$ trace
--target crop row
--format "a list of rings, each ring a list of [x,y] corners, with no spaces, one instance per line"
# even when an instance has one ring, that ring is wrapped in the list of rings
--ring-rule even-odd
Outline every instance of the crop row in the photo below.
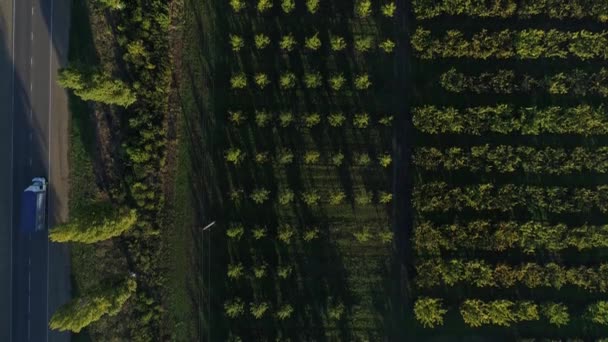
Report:
[[[325,204],[337,206],[345,204],[349,199],[344,191],[340,190],[321,190],[313,189],[296,194],[291,189],[283,189],[274,194],[269,190],[262,187],[253,189],[250,193],[245,194],[244,190],[234,190],[229,194],[230,200],[235,203],[239,203],[245,199],[250,199],[254,204],[261,205],[268,203],[271,199],[271,194],[275,198],[278,204],[284,206],[291,205],[299,200],[303,203],[310,207]],[[374,192],[365,190],[359,190],[353,196],[352,200],[358,205],[387,204],[391,202],[393,198],[393,194],[383,191]]]
[[[305,88],[310,89],[317,89],[323,87],[323,77],[319,71],[306,72],[300,79]],[[286,90],[296,89],[298,84],[298,79],[294,73],[287,72],[280,75],[279,79],[275,80],[281,89]],[[361,73],[356,75],[352,81],[349,81],[356,90],[365,90],[372,86],[370,76],[366,73]],[[335,91],[340,91],[346,86],[347,80],[342,73],[336,73],[329,77],[326,84]],[[245,73],[241,72],[232,75],[230,79],[230,85],[232,89],[245,89],[248,85],[250,81]],[[259,72],[251,76],[257,89],[262,90],[269,86],[272,82],[268,74],[263,72]]]
[[[527,29],[519,31],[511,30],[494,31],[482,30],[467,38],[463,32],[456,30],[448,30],[442,37],[434,37],[431,31],[419,27],[411,38],[412,45],[418,57],[423,59],[446,58],[462,58],[485,59],[490,58],[505,59],[514,58],[518,59],[563,58],[574,57],[584,60],[597,58],[602,59],[608,59],[608,31],[594,32],[584,30],[575,32],[554,30]]]
[[[562,134],[599,135],[608,134],[608,112],[604,106],[579,105],[574,107],[566,107],[554,106],[542,108],[536,107],[516,107],[505,104],[500,104],[493,106],[470,107],[463,109],[452,107],[437,107],[431,105],[413,108],[413,123],[418,130],[430,134],[439,134],[443,133],[480,135],[486,133],[537,135],[545,133]]]
[[[278,42],[279,49],[284,52],[292,52],[300,45],[304,47],[306,51],[318,51],[327,44],[331,51],[335,53],[348,50],[349,45],[353,47],[355,51],[362,53],[371,51],[375,46],[387,53],[391,53],[394,49],[396,45],[394,41],[388,38],[376,43],[372,36],[357,36],[351,42],[342,36],[336,35],[331,35],[328,42],[323,43],[318,32],[310,36],[298,39],[292,34],[283,35]],[[257,50],[264,50],[270,46],[271,42],[271,38],[267,34],[260,33],[253,36],[252,46]],[[238,52],[246,47],[246,41],[244,37],[240,35],[232,34],[229,37],[229,43],[232,51]]]
[[[514,266],[506,264],[492,265],[483,260],[467,260],[455,259],[445,260],[433,258],[419,261],[416,265],[417,274],[416,279],[417,286],[421,288],[429,288],[439,286],[453,286],[459,284],[470,284],[478,288],[489,287],[509,288],[522,285],[529,288],[547,287],[559,289],[567,285],[578,287],[587,291],[604,293],[608,291],[608,264],[602,264],[597,267],[578,266],[574,267],[565,267],[552,262],[542,266],[536,263],[527,263]]]
[[[440,85],[448,91],[456,93],[469,92],[480,94],[490,93],[505,94],[538,92],[545,92],[554,95],[595,96],[608,97],[608,69],[602,68],[595,72],[588,72],[580,69],[576,69],[545,76],[541,78],[536,78],[529,75],[517,75],[511,70],[499,70],[495,72],[486,72],[474,75],[462,73],[453,68],[440,76]]]
[[[567,306],[561,303],[548,302],[540,304],[529,301],[516,301],[504,300],[484,301],[477,299],[467,299],[458,307],[465,324],[471,327],[478,327],[486,325],[510,326],[515,323],[527,321],[539,321],[541,314],[552,324],[558,326],[566,325],[571,321]],[[441,299],[425,297],[421,297],[414,303],[414,313],[417,320],[425,327],[431,328],[443,324],[443,319],[447,311]],[[587,321],[601,325],[608,325],[608,301],[599,301],[586,306],[585,311],[581,316]]]
[[[374,163],[369,153],[363,152],[354,154],[350,160],[347,160],[345,155],[341,152],[338,152],[322,156],[321,152],[314,150],[310,150],[298,155],[294,154],[291,149],[285,148],[280,148],[275,156],[271,156],[269,152],[257,152],[252,158],[254,162],[261,165],[271,163],[279,165],[291,165],[295,162],[302,163],[306,165],[331,165],[339,168],[349,162],[352,166],[367,167],[374,165],[380,166],[387,169],[392,163],[392,157],[388,152],[377,156]],[[231,148],[226,151],[225,156],[225,160],[231,164],[238,165],[242,163],[247,157],[243,151],[237,148]]]
[[[363,129],[370,127],[370,125],[375,124],[386,127],[392,127],[393,116],[389,115],[383,116],[374,121],[370,114],[365,112],[357,113],[353,115],[350,121],[343,112],[334,112],[323,115],[317,112],[299,113],[297,115],[290,111],[285,111],[278,113],[272,113],[265,110],[257,110],[249,115],[239,110],[240,111],[228,111],[228,119],[234,126],[240,126],[247,122],[248,116],[253,117],[248,119],[253,121],[257,127],[262,128],[274,126],[282,128],[296,127],[297,128],[313,128],[321,125],[324,120],[330,126],[336,128],[342,127],[351,122],[354,128]]]
[[[505,212],[517,209],[523,209],[533,213],[539,212],[564,213],[586,212],[595,207],[604,213],[608,213],[608,185],[601,185],[589,188],[575,188],[552,186],[538,186],[509,184],[497,186],[493,184],[478,184],[460,187],[453,187],[444,182],[432,182],[415,186],[413,192],[413,207],[419,212],[424,213],[437,212],[460,211],[467,209],[476,211],[493,210]]]
[[[415,150],[413,156],[413,163],[421,169],[434,171],[442,169],[449,170],[459,170],[508,173],[520,171],[528,173],[561,175],[579,172],[591,172],[604,173],[608,172],[608,147],[601,147],[593,149],[578,147],[569,150],[562,148],[555,148],[551,147],[539,148],[527,146],[513,146],[505,145],[491,146],[487,144],[479,146],[472,146],[467,148],[453,147],[442,150],[434,147],[420,147]]]
[[[416,253],[420,255],[440,255],[442,251],[455,251],[464,250],[501,252],[511,249],[518,249],[528,254],[533,254],[538,251],[559,252],[573,247],[579,251],[600,248],[608,248],[608,225],[595,226],[591,225],[569,226],[563,223],[551,224],[535,221],[520,222],[510,221],[494,222],[486,220],[477,220],[465,223],[454,223],[439,225],[426,221],[417,223],[412,242]]]
[[[354,8],[354,16],[365,19],[373,15],[372,0],[356,0]],[[263,15],[270,12],[275,5],[275,1],[271,0],[256,0],[254,6],[256,12]],[[387,2],[380,6],[380,12],[382,16],[389,18],[395,17],[396,6],[394,2]],[[248,6],[248,2],[245,0],[230,0],[229,3],[234,13],[238,14],[245,11]],[[292,14],[296,9],[296,0],[280,0],[280,5],[281,11],[285,14]],[[321,0],[306,0],[304,5],[306,10],[309,14],[317,14],[321,7]]]
[[[475,1],[467,0],[413,0],[412,6],[417,19],[421,20],[428,19],[443,15],[464,15],[483,18],[492,17],[498,17],[503,18],[516,17],[525,19],[537,16],[545,16],[556,19],[566,19],[570,18],[575,19],[591,18],[603,22],[608,21],[608,3],[602,1],[588,0],[571,0],[567,1],[559,0],[497,0],[483,1],[479,0]]]

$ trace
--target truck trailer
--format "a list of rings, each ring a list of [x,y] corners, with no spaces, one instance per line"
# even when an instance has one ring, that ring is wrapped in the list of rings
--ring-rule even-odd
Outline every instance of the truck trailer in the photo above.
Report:
[[[45,178],[37,177],[32,180],[32,184],[25,189],[22,195],[20,222],[20,231],[23,233],[32,233],[46,229],[46,196],[47,184]]]

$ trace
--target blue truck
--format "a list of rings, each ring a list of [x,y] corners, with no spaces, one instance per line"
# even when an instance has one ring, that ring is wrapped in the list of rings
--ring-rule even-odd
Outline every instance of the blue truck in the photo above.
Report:
[[[37,177],[32,180],[32,184],[25,189],[22,195],[20,222],[20,231],[23,233],[32,233],[46,229],[46,198],[47,184],[45,178]]]

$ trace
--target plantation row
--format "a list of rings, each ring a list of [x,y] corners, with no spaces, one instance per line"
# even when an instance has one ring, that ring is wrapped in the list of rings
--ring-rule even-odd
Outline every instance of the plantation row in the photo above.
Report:
[[[561,175],[579,172],[591,172],[604,173],[608,172],[608,147],[602,147],[591,149],[580,147],[569,149],[548,147],[538,148],[527,146],[511,146],[505,145],[491,146],[487,144],[479,146],[473,146],[465,148],[453,147],[442,150],[434,147],[420,147],[415,150],[413,156],[413,163],[418,167],[425,170],[434,171],[442,169],[453,171],[457,170],[509,173],[521,171],[528,173]]]
[[[527,321],[539,321],[541,313],[549,323],[558,326],[567,325],[571,319],[565,304],[549,302],[539,305],[529,301],[516,301],[504,300],[484,301],[477,299],[467,299],[460,305],[459,310],[464,321],[469,327],[478,327],[491,324],[508,327],[515,323]],[[443,318],[447,311],[443,304],[441,299],[422,297],[417,300],[414,306],[415,317],[424,327],[435,327],[443,324]],[[586,321],[601,325],[608,325],[608,301],[599,301],[587,306],[583,316]]]
[[[329,39],[329,46],[331,51],[335,52],[339,52],[347,50],[349,46],[353,47],[354,51],[362,53],[371,51],[375,46],[387,53],[391,53],[394,49],[396,45],[394,41],[389,38],[384,39],[377,43],[374,40],[372,36],[363,36],[355,37],[353,41],[349,41],[344,37],[336,35],[331,35]],[[306,51],[318,51],[328,42],[323,43],[318,32],[310,36],[299,39]],[[284,52],[291,52],[300,45],[295,37],[291,34],[287,34],[282,36],[278,43],[279,49]],[[253,36],[253,46],[258,50],[265,50],[271,43],[271,39],[267,34],[260,33]],[[247,45],[244,37],[240,35],[230,34],[229,40],[232,51],[237,52],[241,51]]]
[[[252,317],[259,320],[260,319],[273,317],[281,321],[290,318],[294,312],[294,307],[290,304],[275,304],[274,313],[269,301],[259,301],[249,302],[249,312]],[[239,297],[235,297],[225,302],[224,305],[225,314],[228,318],[235,319],[244,315],[246,310],[246,306],[243,300]],[[327,318],[332,321],[338,321],[343,317],[346,309],[344,304],[329,298],[329,304],[327,308]]]
[[[323,86],[323,78],[320,72],[306,72],[300,80],[306,89],[316,89]],[[296,88],[298,79],[294,73],[288,72],[282,74],[279,78],[278,83],[280,88],[284,90],[288,90]],[[372,84],[368,73],[362,73],[355,76],[354,80],[349,80],[348,83],[357,90],[367,90]],[[347,84],[347,80],[342,73],[338,73],[331,76],[327,81],[328,86],[335,91],[341,91]],[[244,73],[235,73],[230,80],[231,89],[245,89],[248,85],[248,76]],[[256,73],[253,77],[253,82],[259,90],[262,90],[272,83],[267,73]]]
[[[479,0],[475,1],[467,0],[413,0],[413,10],[417,19],[421,20],[433,18],[443,15],[463,15],[482,18],[493,17],[506,18],[513,17],[517,17],[521,19],[527,19],[536,16],[545,16],[556,19],[577,19],[590,18],[603,22],[608,21],[608,4],[602,1],[590,0],[571,0],[567,1],[559,0],[495,0],[485,1]]]
[[[281,148],[274,157],[270,156],[269,152],[258,152],[253,157],[254,162],[261,165],[271,163],[278,165],[290,165],[295,163],[307,165],[331,165],[337,167],[344,166],[346,161],[344,153],[338,152],[328,155],[323,158],[320,152],[315,150],[308,151],[300,155],[296,155],[286,148]],[[227,151],[225,155],[225,160],[231,164],[238,165],[242,163],[246,158],[246,154],[237,148],[232,148]],[[351,165],[362,167],[372,166],[372,159],[368,153],[358,153],[352,156],[354,157],[349,161]],[[378,165],[384,168],[388,168],[392,162],[392,158],[390,154],[386,153],[378,156],[375,159]]]
[[[525,93],[540,91],[555,95],[595,96],[608,97],[608,69],[602,68],[595,72],[589,72],[579,69],[575,69],[546,76],[538,79],[528,75],[517,75],[511,70],[499,70],[495,72],[486,72],[476,75],[466,75],[453,68],[440,76],[440,85],[448,91],[456,93],[469,92],[480,94],[491,93],[502,94]]]
[[[416,281],[417,286],[421,288],[429,288],[439,286],[453,286],[459,284],[469,284],[479,288],[492,287],[509,288],[522,285],[529,288],[547,287],[559,289],[567,285],[578,287],[587,291],[604,293],[608,291],[608,264],[602,264],[597,267],[578,266],[574,267],[566,267],[553,263],[542,265],[534,263],[527,263],[515,266],[506,264],[493,265],[483,260],[473,260],[465,261],[458,259],[445,260],[437,259],[419,261],[416,265],[417,274]]]
[[[505,212],[517,209],[527,210],[531,213],[542,211],[552,213],[574,213],[587,212],[595,207],[603,213],[608,213],[608,185],[601,185],[589,188],[575,188],[551,186],[538,186],[509,184],[497,186],[490,184],[478,184],[461,187],[453,187],[444,182],[432,182],[415,186],[413,192],[413,207],[419,212],[423,213],[457,211],[462,211],[466,209],[478,211],[493,210]]]
[[[484,29],[467,38],[463,32],[456,30],[449,30],[441,37],[434,37],[431,31],[419,27],[411,38],[411,43],[418,57],[424,59],[447,58],[464,58],[485,59],[489,58],[506,59],[512,58],[521,59],[556,58],[562,58],[575,57],[583,60],[592,59],[608,59],[608,31],[592,32],[584,30],[575,32],[553,30],[527,29],[519,31],[506,30],[491,32]]]
[[[287,245],[291,244],[298,238],[307,243],[314,241],[319,239],[321,233],[318,227],[305,227],[301,232],[289,224],[282,224],[277,228],[276,235],[277,240]],[[353,237],[358,241],[362,243],[370,241],[374,239],[386,243],[392,243],[393,233],[387,230],[378,232],[374,231],[369,227],[363,226],[352,233]],[[237,224],[233,224],[226,232],[228,238],[235,241],[239,241],[245,233],[245,229],[243,225]],[[256,241],[261,240],[265,238],[269,238],[269,232],[266,226],[255,226],[251,231],[251,238]]]
[[[296,197],[295,193],[288,189],[283,189],[276,194],[276,201],[282,206],[290,205],[299,199],[308,206],[315,206],[323,204],[327,204],[335,206],[345,204],[347,199],[346,192],[339,190],[333,190],[327,191],[326,189],[320,190],[315,189],[302,192]],[[391,202],[393,198],[392,193],[383,191],[373,192],[365,190],[359,190],[354,196],[353,201],[358,205],[387,204]],[[265,188],[256,188],[246,197],[243,190],[235,190],[230,193],[230,199],[234,202],[239,202],[246,198],[258,205],[265,204],[271,200],[271,192]]]
[[[442,251],[461,251],[459,250],[501,252],[512,249],[517,249],[532,255],[538,251],[558,252],[570,248],[574,248],[580,251],[601,248],[608,248],[608,225],[592,226],[594,225],[569,226],[563,223],[551,224],[536,221],[520,222],[511,221],[495,222],[487,220],[478,220],[465,223],[455,223],[440,225],[427,221],[417,223],[412,240],[415,252],[419,255],[440,255]]]
[[[324,119],[321,114],[316,112],[294,114],[293,112],[287,111],[276,114],[263,110],[256,110],[253,114],[253,119],[258,128],[263,128],[273,126],[284,128],[292,127],[303,128],[312,128],[321,124],[322,120],[327,120],[329,126],[336,128],[347,125],[347,116],[342,112],[338,112],[328,113]],[[352,126],[356,128],[363,129],[369,127],[373,122],[369,113],[355,113],[352,118]],[[239,126],[245,123],[248,119],[246,114],[241,111],[228,111],[228,119],[234,126]],[[380,126],[391,127],[393,120],[393,116],[381,116],[376,122]]]
[[[505,104],[500,104],[493,106],[484,106],[461,109],[453,107],[438,107],[430,105],[412,108],[414,127],[423,132],[430,134],[438,134],[442,133],[479,135],[486,133],[537,135],[550,133],[557,134],[599,135],[608,134],[608,112],[604,106],[579,105],[574,107],[566,107],[554,106],[542,108],[536,107],[517,107]]]
[[[371,0],[356,0],[355,5],[355,15],[360,18],[367,18],[373,15]],[[255,8],[256,12],[260,14],[265,14],[271,11],[275,5],[276,1],[278,7],[278,1],[268,0],[256,0],[255,5],[251,1],[250,6]],[[388,18],[393,18],[397,7],[394,2],[387,2],[380,7],[381,15]],[[284,14],[290,14],[296,10],[296,0],[280,0],[280,8]],[[248,7],[248,1],[244,0],[230,0],[230,5],[234,13],[238,14],[244,11]],[[306,11],[310,14],[318,14],[322,0],[306,0],[305,5]]]

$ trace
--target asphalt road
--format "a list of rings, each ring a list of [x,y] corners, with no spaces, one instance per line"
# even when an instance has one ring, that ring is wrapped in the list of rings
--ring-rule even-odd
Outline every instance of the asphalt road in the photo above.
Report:
[[[0,134],[7,147],[0,149],[0,167],[1,191],[0,204],[6,204],[9,210],[0,211],[0,252],[9,257],[0,261],[3,277],[0,287],[2,302],[0,341],[69,341],[69,334],[52,332],[48,329],[48,318],[57,307],[68,300],[70,293],[68,246],[49,243],[47,231],[30,234],[22,234],[17,230],[21,195],[33,177],[42,176],[49,180],[48,207],[48,222],[50,226],[67,218],[68,165],[67,160],[68,110],[66,93],[56,85],[56,69],[65,63],[68,45],[70,13],[70,0],[0,0],[3,50],[0,50],[0,62],[3,75],[12,75],[8,88],[5,80],[0,85],[0,100],[3,114],[0,120]]]

